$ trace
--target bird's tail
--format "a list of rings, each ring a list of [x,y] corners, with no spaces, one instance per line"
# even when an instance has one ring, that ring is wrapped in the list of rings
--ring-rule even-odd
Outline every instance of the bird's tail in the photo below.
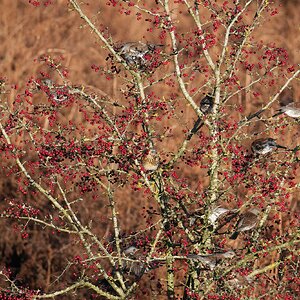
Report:
[[[278,145],[275,147],[283,149],[289,149],[287,147],[280,145],[276,144]]]
[[[273,118],[284,113],[282,110],[279,110],[277,113],[272,116]]]
[[[200,117],[196,120],[196,121],[192,129],[191,128],[191,133],[195,134],[199,129],[203,126],[204,122],[203,123]]]
[[[238,237],[239,233],[240,232],[236,231],[230,236],[230,239],[234,240]]]

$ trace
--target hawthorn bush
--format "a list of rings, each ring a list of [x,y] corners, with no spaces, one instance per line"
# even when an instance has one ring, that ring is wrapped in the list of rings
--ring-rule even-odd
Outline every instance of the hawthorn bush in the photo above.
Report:
[[[295,83],[299,78],[299,66],[291,61],[285,49],[259,39],[259,34],[282,7],[267,0],[229,1],[109,1],[100,5],[97,11],[91,11],[89,3],[70,0],[63,3],[69,9],[68,14],[81,20],[82,29],[72,28],[79,36],[90,31],[102,56],[102,62],[92,62],[87,73],[96,74],[101,86],[91,86],[72,82],[72,69],[68,70],[65,54],[37,53],[36,70],[29,77],[24,88],[10,83],[4,75],[1,80],[0,150],[2,173],[1,219],[3,231],[1,242],[0,299],[296,299],[299,294],[299,265],[297,247],[299,243],[298,178],[298,120],[287,115],[274,116],[275,109],[286,106],[296,95]],[[120,30],[126,34],[126,25],[139,26],[145,34],[142,39],[128,40],[125,35],[121,41],[116,39],[108,24],[101,23],[101,14],[110,10],[120,21]],[[59,5],[50,1],[27,1],[35,9],[42,10]]]

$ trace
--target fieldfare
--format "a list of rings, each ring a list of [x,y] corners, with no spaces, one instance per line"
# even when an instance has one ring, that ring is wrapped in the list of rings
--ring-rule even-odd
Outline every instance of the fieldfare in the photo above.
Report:
[[[293,118],[299,118],[300,116],[300,107],[295,105],[295,103],[293,102],[291,102],[286,105],[281,106],[280,109],[277,110],[277,113],[272,116],[275,117],[279,115],[284,114]]]
[[[139,249],[134,246],[130,246],[124,250],[123,253],[124,259],[122,259],[122,271],[128,274],[133,275],[134,275],[139,278],[145,273],[146,273],[162,265],[161,264],[158,260],[153,259],[148,263],[146,263],[146,256],[141,249]]]
[[[234,257],[235,256],[235,252],[231,250],[230,250],[226,252],[217,252],[210,254],[206,255],[202,255],[192,254],[187,255],[188,258],[192,260],[196,260],[201,262],[205,266],[210,268],[210,270],[214,270],[217,265],[222,259],[226,258],[230,259]]]
[[[253,277],[252,279],[250,276],[244,276],[237,274],[237,276],[236,277],[229,280],[227,282],[230,286],[241,289],[242,288],[244,288],[248,287],[253,281]]]
[[[214,105],[214,100],[212,96],[208,95],[206,95],[200,102],[200,111],[205,115],[210,113],[211,112]]]
[[[142,164],[145,170],[148,171],[153,171],[157,170],[159,163],[159,159],[157,153],[155,149],[151,149],[144,159],[143,160]]]
[[[145,258],[141,251],[137,248],[133,246],[130,246],[123,251],[124,258],[122,261],[122,271],[131,275],[135,275],[137,277],[141,277],[145,272],[147,268],[146,263],[142,261],[145,259]]]
[[[62,85],[57,85],[59,86],[54,85],[52,80],[47,78],[41,80],[42,86],[43,84],[45,88],[44,89],[40,86],[39,88],[43,90],[47,95],[49,98],[50,99],[58,103],[64,102],[64,101],[68,100],[69,96],[70,96],[69,91],[69,87]]]
[[[210,224],[215,225],[216,221],[223,215],[228,213],[230,210],[225,208],[219,207],[217,207],[213,209],[211,213],[208,217],[208,219],[210,223]]]
[[[157,48],[158,47],[163,45],[147,44],[143,43],[139,41],[140,42],[130,42],[123,44],[123,46],[118,49],[117,50],[122,58],[123,58],[130,67],[135,67],[141,70],[142,70],[146,69],[149,64],[149,58],[147,58],[147,55],[151,55]]]
[[[214,100],[212,96],[208,95],[206,95],[200,102],[200,103],[199,107],[201,112],[205,115],[211,113],[214,104]],[[189,135],[187,139],[190,140],[195,133],[204,125],[204,123],[201,117],[198,117],[192,129],[191,130]]]
[[[271,138],[261,138],[256,140],[251,144],[251,146],[252,152],[255,154],[262,155],[266,154],[275,150],[278,148],[287,149],[286,147],[280,145],[275,142],[275,139]]]
[[[257,223],[258,223],[259,215],[260,211],[258,209],[254,208],[252,208],[240,216],[239,220],[237,224],[235,232],[231,235],[230,239],[236,239],[241,232],[248,231],[256,227]]]

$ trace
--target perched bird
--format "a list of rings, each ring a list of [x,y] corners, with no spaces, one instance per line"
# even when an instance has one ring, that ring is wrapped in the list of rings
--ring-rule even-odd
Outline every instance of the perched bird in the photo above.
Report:
[[[41,89],[48,95],[49,99],[50,99],[58,103],[64,102],[64,101],[68,100],[69,96],[70,96],[69,92],[69,88],[67,86],[61,85],[56,86],[51,79],[46,78],[41,80],[41,84],[39,88]],[[41,86],[43,85],[44,87]]]
[[[243,25],[239,25],[241,26],[236,25],[235,27],[230,30],[230,34],[229,37],[230,41],[230,45],[238,47],[239,46],[247,42],[247,27],[249,26]]]
[[[212,110],[214,104],[214,100],[212,96],[208,95],[206,95],[200,102],[200,108],[201,112],[205,115],[210,113]]]
[[[205,266],[210,268],[210,270],[213,270],[222,259],[230,259],[234,257],[235,256],[235,252],[231,250],[230,250],[226,252],[216,252],[211,254],[205,255],[189,254],[187,257],[192,260],[196,260],[201,262]]]
[[[210,224],[215,225],[216,221],[223,215],[229,212],[231,210],[229,210],[225,208],[219,207],[215,207],[217,208],[214,208],[210,214],[209,213],[208,219],[210,223]]]
[[[124,44],[118,49],[117,50],[122,58],[123,58],[130,67],[136,67],[141,70],[142,70],[146,69],[149,65],[149,58],[147,58],[147,55],[150,55],[159,47],[163,45],[147,44],[143,43],[139,41],[140,42],[129,42]]]
[[[253,280],[254,279],[249,276],[244,276],[237,274],[236,277],[229,280],[227,282],[231,287],[240,289],[242,288],[246,288],[250,286],[253,281]]]
[[[228,223],[237,213],[237,210],[235,209],[228,209],[221,207],[215,207],[208,216],[208,221],[212,226],[213,224],[213,228],[216,229],[218,224],[222,224],[219,226],[222,227]]]
[[[236,239],[241,232],[248,231],[256,227],[257,223],[258,223],[259,215],[260,211],[258,209],[254,208],[252,208],[240,216],[239,220],[237,224],[235,232],[231,235],[230,239]]]
[[[51,90],[49,96],[50,99],[58,103],[63,102],[67,100],[68,100],[69,96],[69,92],[67,87],[66,86],[62,86],[60,87],[56,87],[56,88]]]
[[[251,147],[252,151],[254,154],[263,155],[273,151],[277,149],[277,148],[288,149],[285,147],[280,145],[275,142],[275,139],[271,138],[261,138],[252,142]]]
[[[122,260],[122,271],[131,275],[135,275],[137,277],[141,277],[145,272],[147,267],[145,262],[142,261],[146,258],[144,256],[139,249],[133,246],[129,246],[131,247],[126,248],[123,252],[125,259]]]
[[[134,255],[139,249],[134,246],[129,246],[128,248],[124,249],[123,254],[126,256]]]
[[[284,114],[293,118],[299,118],[300,116],[300,106],[297,107],[295,103],[293,102],[291,102],[287,104],[282,106],[278,109],[276,114],[273,115],[273,117],[275,117],[279,115]]]
[[[201,112],[205,115],[211,113],[214,104],[214,100],[212,96],[208,95],[207,95],[200,101],[200,105],[199,107]],[[201,117],[198,117],[198,118],[195,123],[188,136],[187,139],[190,140],[195,133],[204,125],[204,123]]]
[[[160,266],[160,262],[154,259],[152,260],[148,263],[146,263],[146,256],[141,249],[139,249],[134,246],[130,246],[124,250],[123,253],[124,258],[122,260],[122,271],[130,275],[133,275],[139,278],[145,273],[146,273]]]
[[[53,88],[54,86],[53,81],[51,79],[47,78],[43,78],[42,80],[41,78],[41,83],[47,87],[49,88]]]
[[[157,170],[159,163],[159,159],[157,153],[155,149],[151,149],[144,159],[143,160],[142,164],[145,170],[148,171],[153,171]]]

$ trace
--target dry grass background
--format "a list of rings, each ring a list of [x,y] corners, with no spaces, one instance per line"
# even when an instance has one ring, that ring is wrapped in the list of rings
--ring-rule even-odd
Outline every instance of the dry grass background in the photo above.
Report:
[[[20,88],[24,87],[31,76],[36,76],[41,69],[41,65],[34,60],[42,54],[61,55],[65,58],[64,63],[70,71],[69,81],[73,84],[79,84],[103,91],[115,99],[120,100],[121,94],[119,90],[121,83],[116,79],[108,81],[91,69],[91,64],[106,65],[107,52],[75,13],[70,11],[64,0],[56,0],[54,5],[41,9],[35,8],[23,0],[0,0],[0,77],[4,77],[11,84],[17,84]],[[0,220],[0,263],[14,266],[18,279],[23,283],[27,283],[36,288],[43,287],[46,292],[49,287],[50,275],[62,267],[56,254],[64,250],[67,257],[73,257],[75,247],[69,237],[65,236],[56,239],[53,235],[46,233],[42,235],[42,241],[39,233],[32,228],[31,240],[41,241],[35,250],[29,241],[23,240],[17,235],[11,240],[11,231],[6,229],[7,224]],[[298,1],[283,1],[278,2],[279,14],[267,21],[265,26],[256,33],[257,37],[267,42],[274,42],[280,47],[287,48],[291,63],[300,63],[299,5]],[[157,42],[158,38],[154,34],[148,33],[134,17],[126,17],[116,13],[115,9],[104,5],[104,1],[90,1],[89,5],[83,5],[84,10],[91,16],[97,26],[107,27],[115,42],[141,40],[151,42]],[[121,220],[121,226],[125,232],[134,231],[142,227],[140,221],[142,217],[141,207],[150,205],[144,195],[124,189],[119,192],[120,199],[119,204],[120,215],[127,216]],[[0,178],[0,201],[3,205],[4,198],[15,198],[14,183],[7,178]],[[98,204],[93,203],[85,209],[96,212],[94,217],[99,223],[102,233],[109,232],[104,219],[101,223],[103,208]],[[244,99],[240,99],[245,106],[245,113],[259,107],[261,103],[254,103],[246,94]],[[173,145],[168,145],[170,152],[180,141],[180,128],[174,128],[174,133]],[[294,143],[299,136],[298,130],[286,134],[285,141]],[[197,170],[189,169],[185,175],[199,185]],[[294,99],[299,100],[300,90],[295,80],[292,85]],[[191,114],[186,114],[183,118],[179,117],[181,124],[191,123]],[[68,120],[77,117],[76,109],[64,117]],[[172,89],[161,86],[161,94],[168,95]],[[12,102],[18,92],[13,90],[8,96]],[[299,195],[294,195],[293,209],[296,209]],[[145,285],[145,290],[149,289],[152,284],[150,280]],[[189,24],[183,22],[183,26],[188,28]],[[151,296],[158,300],[160,296]],[[153,285],[152,290],[158,289]],[[14,260],[19,262],[14,265]],[[166,146],[161,144],[162,149]]]

